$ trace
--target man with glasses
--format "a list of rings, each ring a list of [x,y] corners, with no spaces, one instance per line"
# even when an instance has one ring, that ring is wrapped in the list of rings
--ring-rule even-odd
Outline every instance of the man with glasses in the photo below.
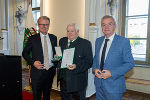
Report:
[[[93,66],[92,66],[95,77],[96,95],[96,100],[122,100],[122,93],[125,92],[126,88],[125,83],[125,73],[126,73],[134,67],[134,61],[133,57],[131,53],[131,49],[130,42],[127,38],[115,34],[116,23],[113,17],[108,15],[107,15],[103,17],[101,21],[102,32],[104,33],[104,36],[101,37],[96,40],[95,47],[95,54],[93,62]]]
[[[30,37],[29,38],[25,47],[22,53],[22,54],[24,58],[31,66],[31,82],[33,94],[33,100],[41,100],[42,93],[43,95],[43,100],[50,100],[50,93],[53,81],[53,80],[56,70],[53,63],[52,64],[52,59],[55,53],[55,51],[54,47],[57,46],[57,38],[55,35],[51,34],[48,33],[50,23],[50,19],[46,16],[41,16],[38,20],[39,34],[34,35]],[[32,53],[32,56],[29,55]]]

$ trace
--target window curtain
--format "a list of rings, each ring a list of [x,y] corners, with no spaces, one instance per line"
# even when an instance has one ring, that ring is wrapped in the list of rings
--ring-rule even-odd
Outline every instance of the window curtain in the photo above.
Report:
[[[106,5],[105,3],[106,7],[105,8],[106,12],[105,10],[107,16],[108,15],[112,15],[114,17],[117,24],[116,31],[116,33],[121,35],[121,31],[122,19],[121,14],[122,16],[122,10],[121,6],[122,8],[121,4],[123,3],[120,3],[124,0],[105,0]]]
[[[122,18],[122,2],[125,0],[97,0],[96,7],[96,24],[99,28],[100,29],[98,33],[99,34],[98,37],[103,35],[103,33],[101,31],[101,18],[105,15],[109,15],[113,16],[117,24],[116,31],[116,33],[121,35],[122,21],[123,23]]]

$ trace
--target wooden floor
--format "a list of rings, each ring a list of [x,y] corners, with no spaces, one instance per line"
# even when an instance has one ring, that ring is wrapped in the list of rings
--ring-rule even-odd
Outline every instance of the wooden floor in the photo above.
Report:
[[[147,94],[134,91],[127,90],[123,95],[123,100],[150,100],[150,94]],[[24,89],[25,86],[28,86],[28,79],[29,77],[28,70],[23,70],[22,73],[22,88]],[[60,93],[60,92],[53,90],[51,93],[51,100],[61,100]],[[88,100],[96,100],[96,98],[95,94],[89,98],[86,99]],[[31,91],[27,91],[31,93],[33,92]]]

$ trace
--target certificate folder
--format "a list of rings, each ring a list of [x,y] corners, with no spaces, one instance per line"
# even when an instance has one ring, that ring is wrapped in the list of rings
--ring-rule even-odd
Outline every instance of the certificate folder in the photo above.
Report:
[[[67,48],[69,49],[65,49],[63,52],[62,60],[61,64],[61,68],[67,68],[69,66],[67,65],[72,65],[73,63],[74,56],[75,50],[75,48]]]

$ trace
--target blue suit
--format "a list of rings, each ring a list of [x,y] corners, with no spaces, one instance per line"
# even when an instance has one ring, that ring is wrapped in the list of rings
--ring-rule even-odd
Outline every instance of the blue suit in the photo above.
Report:
[[[103,79],[95,77],[94,84],[95,82],[96,90],[96,94],[98,94],[97,91],[98,93],[100,88],[101,89],[105,92],[108,93],[121,93],[121,94],[126,91],[125,79],[124,75],[130,70],[134,67],[134,60],[131,53],[131,48],[130,43],[128,39],[121,36],[115,34],[114,38],[111,45],[105,60],[103,69],[105,70],[109,70],[111,73],[112,77],[111,77],[107,79]],[[95,55],[94,57],[92,69],[94,70],[96,68],[100,69],[100,49],[103,42],[105,38],[104,36],[101,37],[96,39],[95,46]],[[95,100],[99,100],[98,98]],[[114,98],[110,99],[113,100],[113,99]]]

